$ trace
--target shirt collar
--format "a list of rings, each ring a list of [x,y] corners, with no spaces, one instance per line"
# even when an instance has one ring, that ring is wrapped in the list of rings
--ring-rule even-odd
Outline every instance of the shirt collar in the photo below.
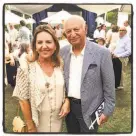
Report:
[[[82,50],[80,55],[84,55],[85,49],[86,43]],[[73,50],[72,49],[72,44],[70,48],[70,53],[73,54],[74,54]]]

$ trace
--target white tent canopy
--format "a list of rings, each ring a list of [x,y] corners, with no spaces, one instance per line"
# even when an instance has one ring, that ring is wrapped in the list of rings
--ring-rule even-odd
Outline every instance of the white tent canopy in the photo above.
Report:
[[[14,24],[19,24],[21,22],[19,21],[23,19],[23,18],[19,16],[16,15],[16,14],[9,12],[11,11],[6,11],[5,14],[5,24],[11,23]]]
[[[50,23],[54,21],[55,22],[56,21],[58,23],[62,23],[62,20],[66,20],[67,19],[72,15],[70,14],[66,11],[62,11],[64,10],[60,11],[55,14],[53,14],[53,15],[42,20],[40,21],[42,22],[46,22]]]
[[[100,15],[107,12],[117,8],[119,8],[119,11],[122,5],[120,4],[121,5],[110,4],[112,5],[106,4],[101,5],[96,4],[98,5],[94,4],[93,6],[93,4],[83,5],[78,5],[77,3],[77,6],[91,12],[97,13],[95,14]],[[25,13],[31,15],[35,13],[39,12],[52,6],[53,5],[30,5],[26,4],[28,5],[24,5],[20,4],[22,5],[10,5],[10,9],[17,10],[15,11],[20,11],[21,13]],[[132,6],[128,7],[131,8],[131,7]],[[123,5],[126,6],[128,5]],[[131,11],[130,9],[129,11]],[[124,8],[125,10],[125,7]]]
[[[39,12],[52,6],[53,5],[32,5],[34,4],[28,5],[29,4],[25,5],[22,4],[18,5],[10,5],[10,9],[21,12],[22,13],[26,14],[31,15],[35,13]]]

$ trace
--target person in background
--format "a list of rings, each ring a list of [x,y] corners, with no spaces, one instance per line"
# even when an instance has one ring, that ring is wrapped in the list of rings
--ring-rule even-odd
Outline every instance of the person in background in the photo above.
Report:
[[[124,22],[124,26],[125,26],[127,31],[127,35],[131,38],[131,28],[128,21],[127,20]]]
[[[102,38],[98,38],[97,43],[100,45],[105,47],[105,40]]]
[[[97,44],[88,40],[87,40],[86,36],[87,32],[85,20],[81,16],[73,15],[65,22],[64,29],[65,33],[70,45],[66,46],[61,49],[60,53],[63,59],[64,63],[64,76],[67,95],[70,101],[70,113],[66,117],[66,124],[68,133],[96,133],[98,129],[98,124],[100,125],[105,122],[106,122],[108,118],[113,112],[115,104],[115,93],[114,76],[113,67],[109,50],[101,47]],[[95,112],[96,110],[104,99],[104,110],[99,118],[98,123],[94,123],[93,128],[89,129],[93,120],[95,119]]]
[[[14,86],[14,80],[13,82],[14,77],[13,79],[14,75],[13,72],[11,72],[14,66],[15,65],[13,56],[10,54],[9,50],[10,38],[6,28],[5,29],[5,44],[4,45],[5,49],[4,47],[5,51],[5,85],[11,84],[9,85]]]
[[[111,24],[111,26],[109,30],[107,31],[106,36],[106,46],[109,47],[111,35],[112,35],[112,29],[115,25],[116,24]]]
[[[18,35],[18,31],[15,29],[13,24],[11,23],[9,23],[9,29],[10,27],[9,32],[10,43],[9,48],[9,52],[13,52],[17,47],[18,49],[16,42],[17,37]]]
[[[106,25],[104,24],[101,25],[100,37],[104,39],[106,39]]]
[[[93,37],[96,42],[98,38],[100,38],[101,25],[98,25],[96,30],[94,32]]]
[[[17,65],[18,68],[21,64],[22,66],[21,67],[25,66],[27,62],[26,59],[27,55],[31,55],[32,51],[30,46],[29,41],[25,41],[23,44],[23,42],[18,46],[20,46],[19,49],[13,52],[12,55],[13,56],[15,61],[16,61]]]
[[[113,58],[118,58],[122,63],[122,67],[121,78],[121,82],[119,87],[118,88],[118,89],[122,89],[124,88],[124,84],[123,82],[124,76],[126,69],[127,63],[128,65],[128,60],[129,60],[128,58],[131,54],[131,40],[129,36],[128,37],[126,27],[122,26],[124,27],[120,27],[119,30],[119,39],[117,43],[117,45],[114,51],[112,52]]]
[[[119,27],[115,25],[112,27],[112,33],[109,38],[109,45],[108,50],[109,48],[110,52],[113,52],[115,49],[117,45],[117,41],[119,40],[119,31],[118,33]]]
[[[13,92],[13,96],[18,98],[26,124],[28,128],[28,132],[61,132],[62,130],[62,125],[63,117],[64,117],[68,114],[70,109],[69,106],[69,99],[65,97],[65,93],[63,73],[63,64],[62,60],[59,55],[59,49],[60,49],[58,41],[52,29],[46,25],[39,25],[35,30],[34,34],[34,38],[32,44],[32,48],[33,52],[32,57],[27,57],[28,62],[26,66],[21,67],[22,65],[18,69],[16,80],[16,84],[15,88]]]
[[[58,40],[61,40],[62,36],[63,33],[61,27],[60,29],[60,25],[57,25],[55,30],[56,34],[56,38],[57,36]]]
[[[30,44],[31,32],[30,31],[26,26],[26,24],[24,20],[21,20],[20,23],[21,27],[20,27],[17,39],[20,43],[27,41],[29,41]]]

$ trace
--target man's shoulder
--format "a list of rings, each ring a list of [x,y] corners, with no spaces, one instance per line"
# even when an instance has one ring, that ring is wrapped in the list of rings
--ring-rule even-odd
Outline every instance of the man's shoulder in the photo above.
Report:
[[[65,53],[69,51],[70,51],[70,45],[68,45],[64,46],[64,47],[60,49],[60,53]]]
[[[91,49],[102,52],[109,52],[108,48],[106,48],[97,44],[97,43],[89,41],[88,43],[87,41],[87,46]]]

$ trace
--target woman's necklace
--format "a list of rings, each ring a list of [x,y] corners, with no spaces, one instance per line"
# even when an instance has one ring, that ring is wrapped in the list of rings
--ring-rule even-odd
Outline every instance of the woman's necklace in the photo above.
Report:
[[[52,89],[53,89],[53,88],[51,88],[51,84],[48,82],[46,78],[44,79],[46,80],[45,87],[47,88],[48,96],[49,103],[50,107],[50,131],[51,133],[52,120],[51,122],[52,118],[52,115],[53,113],[56,109],[56,77],[55,72],[54,70],[53,76],[54,80],[54,91]],[[51,91],[55,92],[54,93],[54,104],[54,106],[52,102],[53,100],[52,100],[50,95]],[[41,63],[38,61],[37,61],[43,72],[45,74],[42,67],[41,68]],[[53,107],[54,107],[54,108],[53,109]]]
[[[45,87],[49,88],[50,87],[50,83],[48,82],[46,78],[44,79],[46,80]],[[37,61],[43,72],[45,75],[45,73],[40,62],[41,61]]]

